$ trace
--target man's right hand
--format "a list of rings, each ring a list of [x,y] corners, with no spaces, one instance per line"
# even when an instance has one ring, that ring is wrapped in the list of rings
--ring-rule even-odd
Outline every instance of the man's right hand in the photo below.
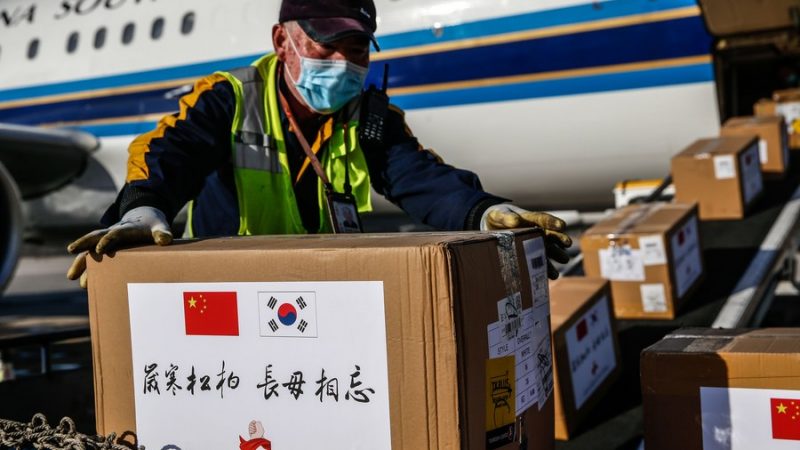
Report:
[[[67,273],[67,278],[71,280],[80,279],[79,283],[82,288],[87,288],[86,263],[86,258],[89,252],[103,254],[125,245],[155,243],[159,245],[169,245],[172,241],[172,234],[164,214],[156,208],[143,206],[136,208],[126,213],[119,222],[108,228],[93,231],[71,243],[67,248],[70,253],[77,255]]]

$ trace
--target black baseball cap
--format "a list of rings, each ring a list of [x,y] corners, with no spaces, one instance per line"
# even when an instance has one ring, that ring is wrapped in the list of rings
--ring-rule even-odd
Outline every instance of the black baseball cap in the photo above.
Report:
[[[374,34],[377,28],[375,5],[372,0],[282,0],[279,18],[279,22],[296,21],[310,38],[317,42],[324,43],[330,43],[349,36],[363,36],[371,40],[378,51],[380,50]]]

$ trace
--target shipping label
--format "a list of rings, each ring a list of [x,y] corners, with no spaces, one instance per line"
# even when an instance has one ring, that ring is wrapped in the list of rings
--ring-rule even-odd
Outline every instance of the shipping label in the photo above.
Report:
[[[597,302],[566,331],[566,342],[575,406],[578,411],[583,405],[614,370],[616,366],[616,358],[609,310],[610,306],[608,297],[604,296]]]
[[[685,224],[673,233],[670,240],[671,249],[674,260],[673,261],[676,291],[678,298],[682,298],[689,289],[702,273],[701,249],[699,243],[699,234],[697,216],[692,216]]]
[[[787,450],[800,448],[800,390],[710,387],[700,387],[700,398],[702,429],[702,444],[704,450],[756,449],[770,450]]]
[[[533,307],[535,308],[545,304],[549,310],[549,287],[547,271],[547,262],[543,238],[537,238],[524,241],[523,244],[526,262],[530,279],[531,290],[533,298]]]
[[[753,147],[744,152],[740,156],[740,161],[742,169],[742,190],[744,203],[747,205],[761,192],[763,187],[761,169],[758,159],[757,149]]]
[[[655,283],[651,284],[644,284],[640,285],[640,291],[643,311],[646,313],[659,313],[668,311],[665,286],[661,283]]]
[[[767,164],[769,160],[769,153],[768,142],[764,139],[759,139],[759,153],[760,161],[762,166]]]
[[[599,257],[601,276],[606,279],[614,281],[645,281],[645,276],[644,263],[642,251],[638,249],[633,249],[628,245],[617,245],[608,248],[599,250]]]
[[[662,236],[660,235],[639,236],[639,246],[642,253],[642,258],[644,266],[663,265],[667,263],[667,257]]]
[[[158,449],[235,448],[241,444],[251,448],[391,448],[383,282],[279,282],[273,283],[173,283],[128,285],[135,409],[139,444]]]
[[[522,314],[521,328],[514,337],[508,338],[503,331],[503,325],[499,321],[488,325],[487,329],[490,359],[501,358],[513,355],[515,362],[515,384],[518,388],[515,394],[516,415],[521,415],[529,408],[538,403],[543,396],[546,401],[550,394],[541,390],[552,384],[552,380],[543,379],[543,374],[541,364],[542,355],[547,358],[546,364],[552,368],[552,355],[548,346],[545,354],[542,345],[546,338],[549,346],[549,315],[542,316],[537,314],[537,309],[527,307]]]
[[[486,449],[493,449],[512,443],[515,437],[516,403],[515,393],[517,392],[515,372],[515,356],[506,356],[498,358],[486,360],[486,380],[485,384],[486,400]]]
[[[518,292],[497,302],[497,305],[499,321],[502,326],[502,332],[506,338],[511,339],[518,332],[521,327],[522,319],[522,302],[521,293]]]
[[[735,160],[733,155],[720,155],[713,158],[715,178],[721,180],[728,179],[732,179],[736,177],[736,169]]]
[[[538,389],[539,393],[538,408],[540,412],[552,394],[554,386],[553,373],[552,351],[551,344],[551,336],[549,331],[537,339],[538,343],[535,347],[535,355],[536,373],[539,382]]]

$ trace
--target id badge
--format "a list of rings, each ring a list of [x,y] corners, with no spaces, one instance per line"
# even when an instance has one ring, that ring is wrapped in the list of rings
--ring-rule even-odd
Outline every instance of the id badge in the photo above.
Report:
[[[338,193],[329,193],[326,198],[330,218],[334,233],[362,233],[363,231],[354,196]]]

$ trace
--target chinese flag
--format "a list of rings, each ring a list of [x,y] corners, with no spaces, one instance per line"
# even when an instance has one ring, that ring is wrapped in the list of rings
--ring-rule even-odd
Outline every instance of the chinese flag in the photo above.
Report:
[[[214,335],[239,336],[237,299],[236,292],[183,292],[185,327],[186,335]]]
[[[771,413],[772,431],[773,439],[796,440],[800,441],[800,399],[771,398]]]

